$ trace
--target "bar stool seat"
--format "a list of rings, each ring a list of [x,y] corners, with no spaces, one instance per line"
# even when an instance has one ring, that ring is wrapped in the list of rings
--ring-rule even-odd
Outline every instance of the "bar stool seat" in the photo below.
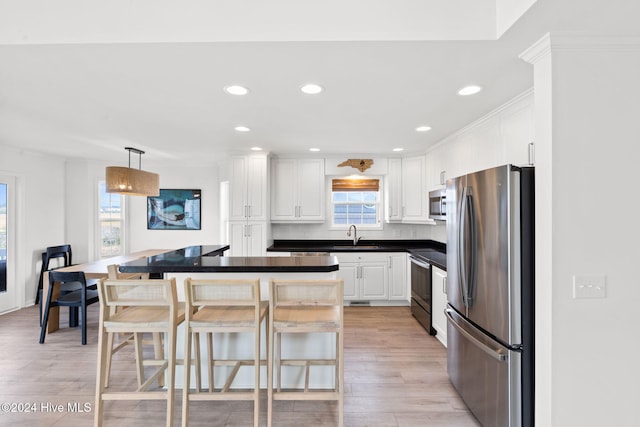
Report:
[[[102,426],[104,411],[104,402],[108,400],[166,400],[166,426],[173,426],[176,353],[176,339],[177,327],[184,319],[184,307],[177,303],[176,279],[164,280],[102,280],[98,284],[100,299],[99,339],[94,426]],[[137,364],[143,359],[142,340],[142,333],[163,333],[166,338],[167,351],[163,360],[152,360],[155,371],[132,391],[107,391],[109,374],[108,363],[113,351],[109,346],[115,333],[133,333],[135,337],[135,349]],[[167,377],[166,385],[163,389],[160,385],[163,374]],[[151,390],[151,386],[157,381],[159,387],[155,390]]]
[[[187,426],[189,422],[189,407],[191,401],[250,400],[254,403],[254,426],[259,426],[260,374],[260,345],[261,325],[268,313],[268,302],[260,299],[260,279],[248,280],[195,280],[188,277],[185,281],[186,331],[184,367],[192,365],[191,346],[195,354],[195,390],[190,387],[191,371],[186,371],[184,376],[182,425]],[[214,334],[227,333],[243,333],[252,333],[254,338],[253,358],[239,359],[233,355],[234,350],[229,350],[230,355],[224,358],[220,355],[216,356],[214,352]],[[240,369],[246,366],[253,367],[254,375],[253,389],[233,389],[233,383]],[[208,390],[202,389],[200,345],[200,333],[207,334],[207,350]],[[216,387],[216,367],[226,367],[230,370],[223,383]]]
[[[268,427],[273,423],[273,400],[323,400],[336,401],[338,405],[338,425],[343,427],[344,409],[344,367],[343,344],[343,280],[270,280],[270,301],[268,351]],[[282,334],[303,334],[306,333],[335,333],[335,358],[283,358],[282,349]],[[315,390],[310,387],[311,366],[334,366],[335,377],[333,389],[323,389]],[[282,366],[296,366],[304,368],[305,376],[304,389],[283,389],[281,384]],[[274,381],[277,385],[274,391]],[[274,367],[276,372],[274,377]]]

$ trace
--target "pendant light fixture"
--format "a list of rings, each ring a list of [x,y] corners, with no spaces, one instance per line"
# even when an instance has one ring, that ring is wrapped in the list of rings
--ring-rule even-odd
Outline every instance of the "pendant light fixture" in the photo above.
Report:
[[[122,167],[112,166],[106,167],[106,192],[111,193],[117,193],[125,195],[146,196],[150,196],[154,197],[159,196],[159,175],[157,174],[141,170],[141,155],[146,152],[132,147],[125,147],[125,150],[129,151],[129,167]],[[139,155],[139,165],[138,169],[131,168],[131,151]]]

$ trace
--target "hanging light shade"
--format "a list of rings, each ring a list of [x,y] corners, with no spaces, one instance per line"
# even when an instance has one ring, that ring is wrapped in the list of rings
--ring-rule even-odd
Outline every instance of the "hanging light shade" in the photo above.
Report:
[[[129,167],[122,167],[112,166],[106,167],[106,191],[109,193],[117,193],[125,195],[144,196],[159,196],[159,175],[157,174],[141,170],[141,156],[145,152],[138,149],[130,147],[125,147],[129,152]],[[131,168],[131,152],[139,154],[139,169]]]

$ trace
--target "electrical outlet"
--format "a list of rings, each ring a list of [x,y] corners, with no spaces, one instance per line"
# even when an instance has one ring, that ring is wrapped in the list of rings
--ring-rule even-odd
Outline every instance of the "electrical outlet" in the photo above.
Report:
[[[573,299],[594,298],[606,298],[606,276],[573,276]]]

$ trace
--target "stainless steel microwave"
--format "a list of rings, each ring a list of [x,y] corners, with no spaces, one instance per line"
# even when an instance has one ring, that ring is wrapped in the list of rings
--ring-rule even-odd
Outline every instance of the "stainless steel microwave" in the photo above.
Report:
[[[437,220],[446,220],[446,193],[444,189],[429,192],[429,218]]]

